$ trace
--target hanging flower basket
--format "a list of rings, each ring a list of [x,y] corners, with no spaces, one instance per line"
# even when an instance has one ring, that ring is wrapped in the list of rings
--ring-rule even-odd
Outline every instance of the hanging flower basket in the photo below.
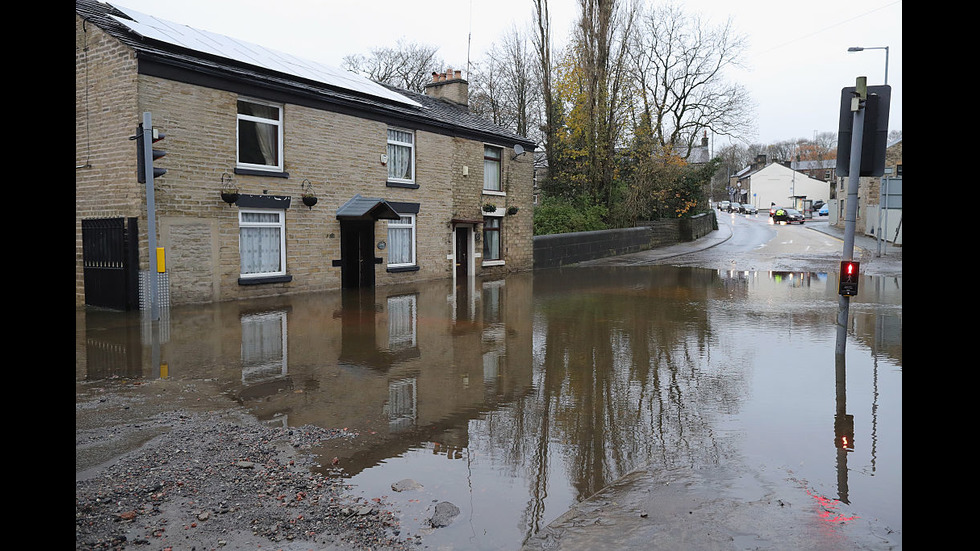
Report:
[[[507,214],[510,215],[514,215],[518,213],[519,209],[519,208],[515,206],[512,206],[507,209]]]
[[[221,184],[220,195],[223,201],[229,204],[233,204],[239,199],[239,191],[232,181],[231,175],[227,173],[223,173],[221,176]]]
[[[301,186],[304,190],[301,197],[303,203],[311,209],[318,201],[314,191],[312,182],[308,179],[304,179]]]

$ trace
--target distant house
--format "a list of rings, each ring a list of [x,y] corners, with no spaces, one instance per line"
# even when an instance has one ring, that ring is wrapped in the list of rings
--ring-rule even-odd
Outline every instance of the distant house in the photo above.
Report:
[[[133,309],[139,281],[155,262],[171,304],[198,303],[436,279],[490,276],[533,268],[532,185],[534,142],[468,113],[467,82],[458,70],[435,74],[424,95],[386,87],[350,73],[93,0],[76,0],[76,307],[85,304]],[[151,147],[167,153],[153,164],[166,170],[149,191],[137,179],[137,142],[132,139],[146,112],[165,137]],[[157,227],[147,227],[151,208]],[[152,231],[158,250],[148,249]]]
[[[707,163],[711,160],[710,155],[709,142],[706,130],[699,144],[693,145],[691,146],[689,154],[686,159],[689,164],[694,165],[703,165]]]
[[[793,161],[790,165],[791,168],[808,176],[814,179],[833,183],[836,179],[836,166],[837,162],[836,159],[823,160]]]
[[[885,174],[881,177],[859,177],[858,182],[856,217],[856,230],[867,235],[877,237],[900,246],[903,242],[902,172],[902,139],[886,144],[885,157]],[[833,186],[830,204],[830,222],[842,228],[846,225],[845,217],[848,179],[841,176]],[[884,193],[888,196],[887,200],[883,199]]]
[[[750,203],[760,208],[768,208],[771,204],[801,210],[807,205],[817,200],[829,200],[831,183],[812,178],[781,163],[769,163],[765,155],[760,155],[753,164],[738,172],[732,179],[729,186],[730,200],[743,203]]]

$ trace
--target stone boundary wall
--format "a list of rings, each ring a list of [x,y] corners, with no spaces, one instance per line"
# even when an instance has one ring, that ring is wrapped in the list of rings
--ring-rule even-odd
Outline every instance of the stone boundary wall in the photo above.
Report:
[[[677,243],[693,241],[718,229],[715,213],[712,211],[689,218],[662,220],[638,223],[638,227],[630,228],[534,236],[534,268],[551,268],[604,257],[632,253],[672,245]]]

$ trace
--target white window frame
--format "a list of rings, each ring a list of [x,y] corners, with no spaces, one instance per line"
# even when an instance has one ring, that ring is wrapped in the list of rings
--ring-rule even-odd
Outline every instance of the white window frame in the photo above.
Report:
[[[286,265],[285,210],[275,209],[255,209],[239,208],[239,240],[240,278],[257,278],[286,275]],[[280,270],[272,272],[266,272],[244,273],[242,269],[245,255],[242,249],[243,244],[242,230],[251,228],[275,228],[279,230],[279,264]],[[277,221],[254,221],[246,220],[247,214],[277,214]]]
[[[283,114],[284,110],[282,105],[248,98],[240,97],[236,103],[236,166],[240,168],[267,171],[283,171]],[[258,164],[241,161],[241,125],[243,121],[274,126],[276,130],[276,164]],[[244,102],[259,105],[276,109],[278,113],[278,118],[274,119],[238,113],[238,102]]]
[[[392,245],[394,241],[391,236],[392,230],[399,231],[409,231],[410,235],[411,251],[411,258],[409,262],[395,263],[389,262],[387,266],[393,268],[415,266],[417,262],[417,245],[416,214],[407,214],[399,213],[400,220],[387,220],[387,229],[388,233],[387,238],[389,254],[389,261],[391,258]]]
[[[483,232],[482,238],[483,246],[482,265],[486,266],[499,265],[504,265],[503,230],[503,216],[489,215],[484,217]],[[486,256],[487,236],[487,221],[495,219],[498,223],[498,227],[493,230],[498,236],[497,243],[498,251],[497,249],[498,258],[490,258]]]
[[[501,147],[488,144],[484,144],[484,172],[483,193],[504,195],[503,184],[503,173],[502,168],[503,148]],[[492,173],[496,173],[496,189],[492,188],[489,178]],[[488,151],[492,151],[496,153],[496,157],[488,155]]]
[[[409,129],[393,127],[389,127],[386,132],[387,140],[387,155],[388,171],[387,180],[390,182],[410,184],[415,184],[416,156],[415,142],[416,140],[415,132]],[[409,178],[405,178],[396,176],[392,176],[391,172],[394,163],[394,159],[391,150],[394,147],[408,148],[411,157],[410,166],[410,174]],[[411,136],[411,141],[403,141],[392,136],[392,132],[404,133]]]

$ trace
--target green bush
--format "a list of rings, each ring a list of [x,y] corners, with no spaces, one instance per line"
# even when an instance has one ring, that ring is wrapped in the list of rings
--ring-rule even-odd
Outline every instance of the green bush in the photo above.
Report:
[[[580,204],[557,198],[551,198],[546,200],[534,210],[534,235],[540,235],[586,231],[602,230],[610,228],[605,221],[609,211],[605,206]]]

